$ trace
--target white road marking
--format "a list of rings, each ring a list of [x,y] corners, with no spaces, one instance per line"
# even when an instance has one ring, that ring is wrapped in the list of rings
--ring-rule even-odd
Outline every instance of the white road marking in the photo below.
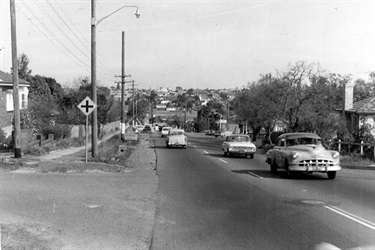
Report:
[[[204,152],[205,154],[209,154],[209,152],[205,151]]]
[[[329,206],[323,206],[326,208],[349,219],[365,226],[375,231],[375,224],[362,218],[348,212],[337,207],[328,205]]]
[[[198,147],[194,145],[193,147],[196,148]]]
[[[251,172],[248,172],[250,176],[251,175],[258,178],[263,179],[263,177],[258,175]]]
[[[223,162],[228,164],[229,163],[219,158],[219,160]]]

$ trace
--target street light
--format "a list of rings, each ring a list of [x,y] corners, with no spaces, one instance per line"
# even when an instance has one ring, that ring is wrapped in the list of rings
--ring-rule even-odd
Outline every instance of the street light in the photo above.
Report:
[[[92,99],[94,103],[97,103],[97,98],[96,75],[96,26],[101,22],[112,15],[125,7],[136,8],[135,16],[138,18],[140,17],[140,13],[137,6],[123,6],[111,13],[104,17],[97,20],[96,17],[96,11],[95,0],[91,0],[91,10],[92,14],[91,19],[91,75]],[[98,156],[97,138],[98,134],[97,119],[97,108],[92,113],[92,155],[94,158]]]

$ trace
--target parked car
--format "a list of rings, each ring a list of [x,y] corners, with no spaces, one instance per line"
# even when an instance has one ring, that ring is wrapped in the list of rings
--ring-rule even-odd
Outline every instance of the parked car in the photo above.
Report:
[[[226,156],[235,155],[233,154],[248,156],[249,156],[252,160],[256,151],[256,147],[251,141],[251,139],[249,135],[241,134],[232,134],[228,136],[227,136],[225,140],[222,144],[222,148],[224,152],[224,156]]]
[[[166,138],[166,147],[176,146],[179,147],[186,148],[187,144],[187,137],[185,134],[184,130],[180,129],[171,129],[168,134]]]
[[[151,130],[151,129],[150,125],[145,125],[143,131],[146,132],[150,132]]]
[[[163,127],[161,131],[161,137],[166,137],[171,129],[173,128],[170,127]]]
[[[286,133],[279,136],[275,147],[267,152],[266,157],[267,157],[266,161],[270,166],[271,172],[277,172],[278,169],[285,169],[289,177],[294,172],[304,172],[311,173],[316,172],[327,173],[329,179],[335,179],[337,171],[341,170],[340,161],[340,156],[339,152],[325,149],[322,143],[321,137],[313,133]]]

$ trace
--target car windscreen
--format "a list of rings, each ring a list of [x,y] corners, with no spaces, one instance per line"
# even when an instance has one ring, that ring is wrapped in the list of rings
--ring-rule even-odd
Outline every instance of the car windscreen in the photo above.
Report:
[[[170,131],[169,135],[184,135],[184,132],[180,131]]]
[[[288,139],[286,140],[287,146],[304,145],[322,145],[322,142],[320,138],[302,137],[298,138]]]
[[[229,141],[238,142],[246,142],[250,141],[250,138],[246,136],[230,136],[229,139]]]

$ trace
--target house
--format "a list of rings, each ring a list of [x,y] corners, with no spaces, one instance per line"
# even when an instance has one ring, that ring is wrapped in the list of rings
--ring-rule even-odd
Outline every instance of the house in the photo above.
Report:
[[[14,117],[13,110],[14,112],[13,97],[13,79],[12,75],[4,72],[0,70],[0,127],[4,132],[6,136],[10,136],[12,132],[12,122]],[[19,92],[20,110],[27,108],[29,87],[29,83],[23,79],[19,79]]]
[[[359,130],[362,125],[367,124],[371,126],[371,132],[375,137],[375,96],[359,101],[353,103],[353,90],[354,86],[351,84],[346,84],[345,86],[344,107],[344,111],[342,107],[335,109],[343,115],[344,115],[347,122],[347,126],[350,133],[354,133]]]

